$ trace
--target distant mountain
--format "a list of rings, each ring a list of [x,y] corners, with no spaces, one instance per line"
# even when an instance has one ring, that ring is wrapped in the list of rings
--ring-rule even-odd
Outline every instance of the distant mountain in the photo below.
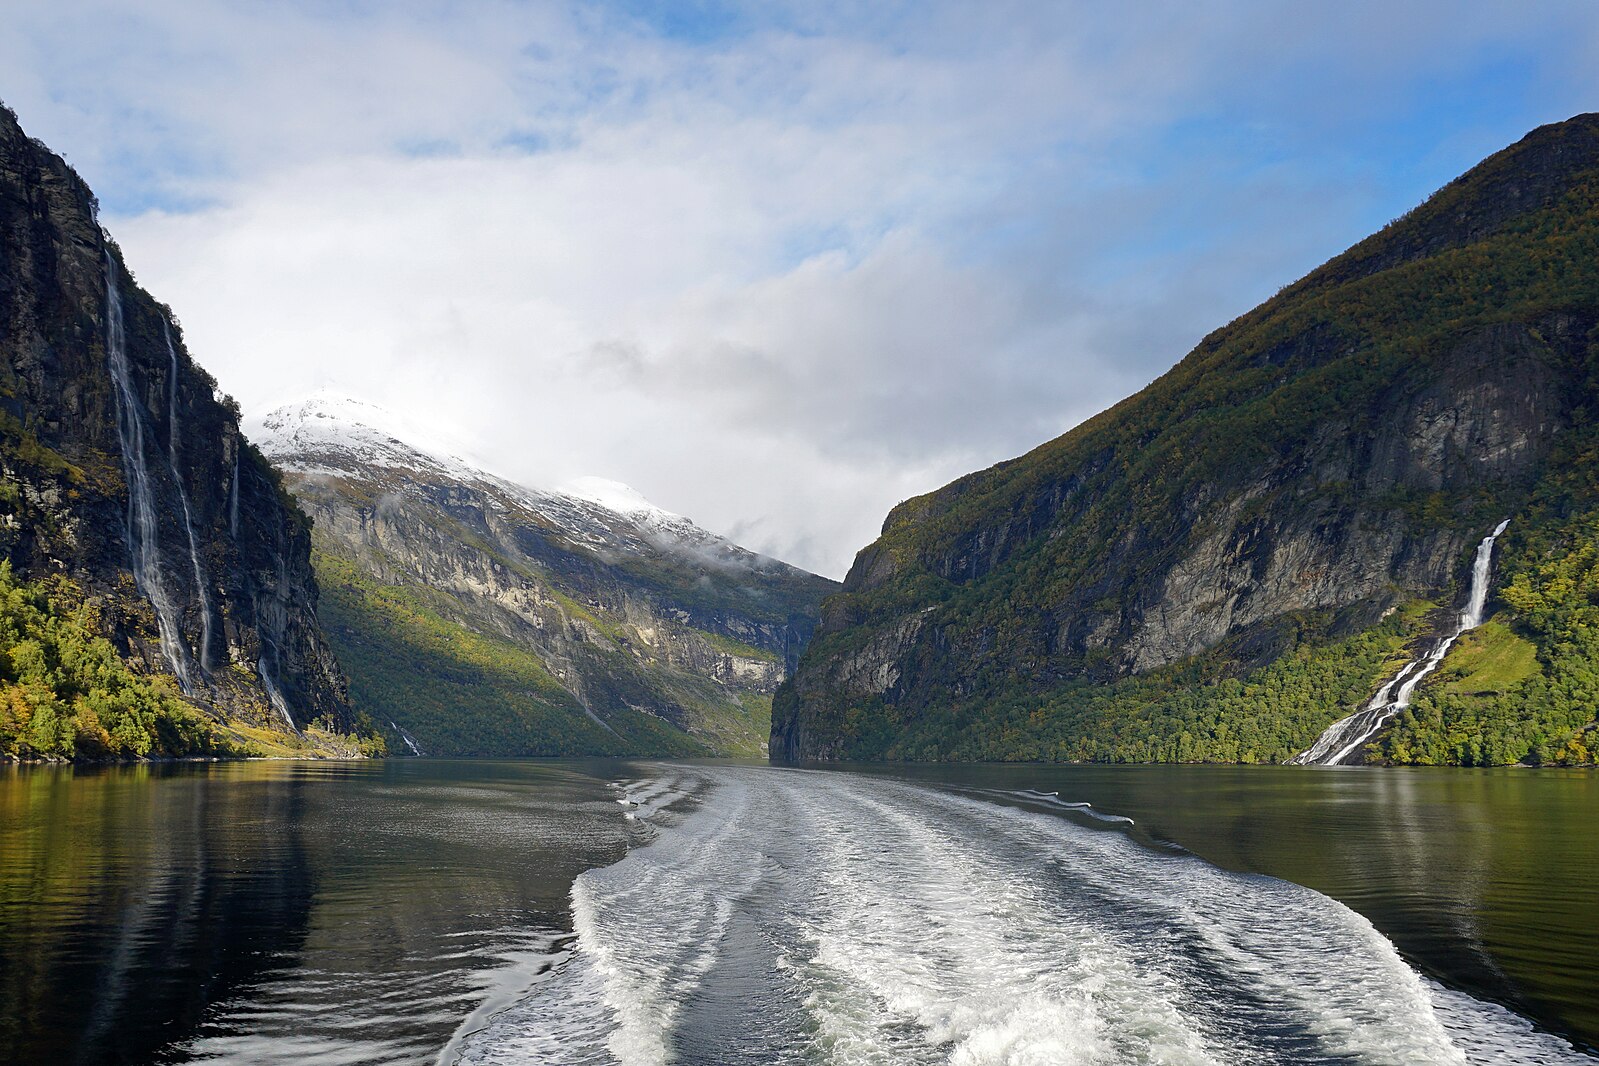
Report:
[[[876,542],[861,552],[774,712],[773,749],[792,758],[1280,761],[1305,751],[1333,721],[1360,709],[1431,647],[1448,654],[1411,694],[1348,757],[1405,762],[1584,762],[1592,756],[1599,694],[1599,158],[1599,115],[1543,127],[1453,182],[1415,210],[1214,334],[1150,387],[1039,449],[895,507]],[[1479,547],[1488,621],[1446,649],[1439,640],[1458,629]],[[1486,537],[1508,517],[1497,546]]]
[[[0,756],[103,758],[203,753],[354,754],[358,748],[344,680],[319,628],[306,518],[280,488],[276,474],[239,431],[236,410],[212,377],[191,360],[175,315],[134,283],[117,247],[98,225],[94,194],[60,158],[24,134],[12,113],[0,106],[0,475],[0,739]]]
[[[768,736],[771,695],[796,659],[835,583],[749,551],[649,502],[622,484],[590,478],[557,492],[518,485],[459,457],[451,444],[375,405],[320,395],[262,416],[254,433],[314,522],[313,537],[330,634],[350,675],[354,701],[394,730],[394,741],[430,754],[760,754]]]

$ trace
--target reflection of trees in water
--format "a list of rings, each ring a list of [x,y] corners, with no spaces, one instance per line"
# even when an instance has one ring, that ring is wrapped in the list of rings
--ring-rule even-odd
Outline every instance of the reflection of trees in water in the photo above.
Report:
[[[619,859],[629,837],[616,805],[599,780],[550,767],[521,764],[398,766],[394,764],[232,763],[87,769],[26,768],[0,777],[0,1024],[0,1062],[123,1063],[219,1058],[259,1066],[320,1056],[329,1061],[426,1061],[483,997],[518,987],[551,956],[555,927],[565,924],[570,882],[583,869]]]
[[[28,771],[45,780],[28,791],[24,812],[7,803],[8,846],[22,836],[35,869],[9,875],[0,922],[0,1018],[17,1061],[96,1063],[150,1062],[160,1049],[193,1033],[208,1005],[251,983],[297,950],[309,917],[312,890],[295,812],[303,801],[294,778],[217,782],[205,771],[142,766],[99,770]],[[263,822],[277,827],[269,837],[259,832]],[[9,891],[26,886],[27,900]]]
[[[1372,822],[1401,900],[1412,901],[1412,909],[1424,923],[1428,918],[1444,927],[1442,934],[1426,930],[1454,954],[1451,979],[1501,1000],[1512,994],[1510,981],[1486,947],[1480,923],[1481,912],[1492,877],[1494,836],[1489,813],[1482,802],[1482,782],[1472,782],[1470,789],[1456,789],[1451,781],[1435,775],[1423,781],[1403,769],[1378,772],[1373,791],[1378,802]]]

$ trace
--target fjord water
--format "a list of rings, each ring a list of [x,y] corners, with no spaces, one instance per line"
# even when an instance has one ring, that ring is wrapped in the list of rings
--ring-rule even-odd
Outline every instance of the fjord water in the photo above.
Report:
[[[262,763],[85,769],[13,768],[0,778],[0,1057],[17,1062],[884,1062],[1587,1062],[1586,1057],[1501,1004],[1590,1043],[1598,1032],[1593,813],[1599,782],[1585,773],[1113,767],[935,767],[816,772],[727,765],[403,761],[364,764]]]
[[[506,763],[450,764],[392,761],[363,763],[260,762],[85,768],[10,768],[0,779],[0,1062],[51,1064],[216,1061],[234,1063],[431,1063],[456,1027],[477,1008],[521,987],[560,953],[572,880],[586,868],[616,862],[626,851],[629,829],[600,778],[575,766]]]

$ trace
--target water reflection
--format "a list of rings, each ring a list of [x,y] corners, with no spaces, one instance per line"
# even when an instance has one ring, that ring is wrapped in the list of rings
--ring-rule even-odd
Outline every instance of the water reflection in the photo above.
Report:
[[[100,1063],[207,1060],[250,1062],[428,1062],[477,1004],[498,987],[531,979],[558,949],[570,881],[587,866],[615,861],[626,847],[626,827],[600,782],[577,767],[525,764],[237,764],[13,769],[0,776],[0,1044],[7,1062]]]
[[[0,1061],[50,1064],[163,1062],[430,1063],[475,1010],[512,999],[562,954],[571,881],[585,869],[619,860],[639,823],[627,821],[604,783],[634,770],[606,763],[403,762],[357,764],[242,763],[127,768],[0,768]],[[1579,771],[1391,771],[1290,768],[943,766],[868,769],[961,787],[1043,791],[1135,819],[1134,833],[1153,843],[1177,842],[1219,866],[1280,876],[1330,894],[1365,914],[1418,966],[1449,984],[1500,1002],[1591,1045],[1599,1044],[1599,842],[1599,776]]]

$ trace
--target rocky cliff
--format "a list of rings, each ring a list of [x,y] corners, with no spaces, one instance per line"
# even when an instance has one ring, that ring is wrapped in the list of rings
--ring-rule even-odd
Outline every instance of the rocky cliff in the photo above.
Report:
[[[279,485],[277,475],[240,432],[236,408],[190,357],[176,316],[136,284],[118,249],[98,224],[96,198],[74,171],[43,145],[26,137],[11,113],[0,107],[0,423],[0,551],[20,580],[57,583],[139,674],[169,676],[184,698],[241,743],[245,734],[299,748],[307,725],[348,733],[354,727],[343,678],[318,625],[308,522]]]
[[[1346,712],[1454,609],[1473,548],[1500,519],[1519,514],[1504,545],[1505,567],[1573,542],[1545,533],[1594,502],[1578,470],[1599,394],[1599,117],[1589,115],[1540,129],[1444,188],[1423,205],[1211,336],[1149,388],[1037,450],[900,505],[887,517],[881,538],[861,552],[796,674],[774,707],[773,749],[789,757],[1190,758],[1260,761],[1287,758]],[[1568,734],[1592,715],[1549,727]],[[1546,675],[1556,652],[1539,647]]]
[[[767,737],[771,695],[791,667],[815,623],[819,602],[836,584],[741,548],[611,483],[588,481],[562,493],[531,489],[494,476],[427,440],[429,431],[371,405],[324,395],[265,415],[258,433],[267,454],[286,471],[288,485],[313,518],[320,576],[327,593],[327,618],[360,705],[387,721],[397,740],[430,754],[761,753]]]

